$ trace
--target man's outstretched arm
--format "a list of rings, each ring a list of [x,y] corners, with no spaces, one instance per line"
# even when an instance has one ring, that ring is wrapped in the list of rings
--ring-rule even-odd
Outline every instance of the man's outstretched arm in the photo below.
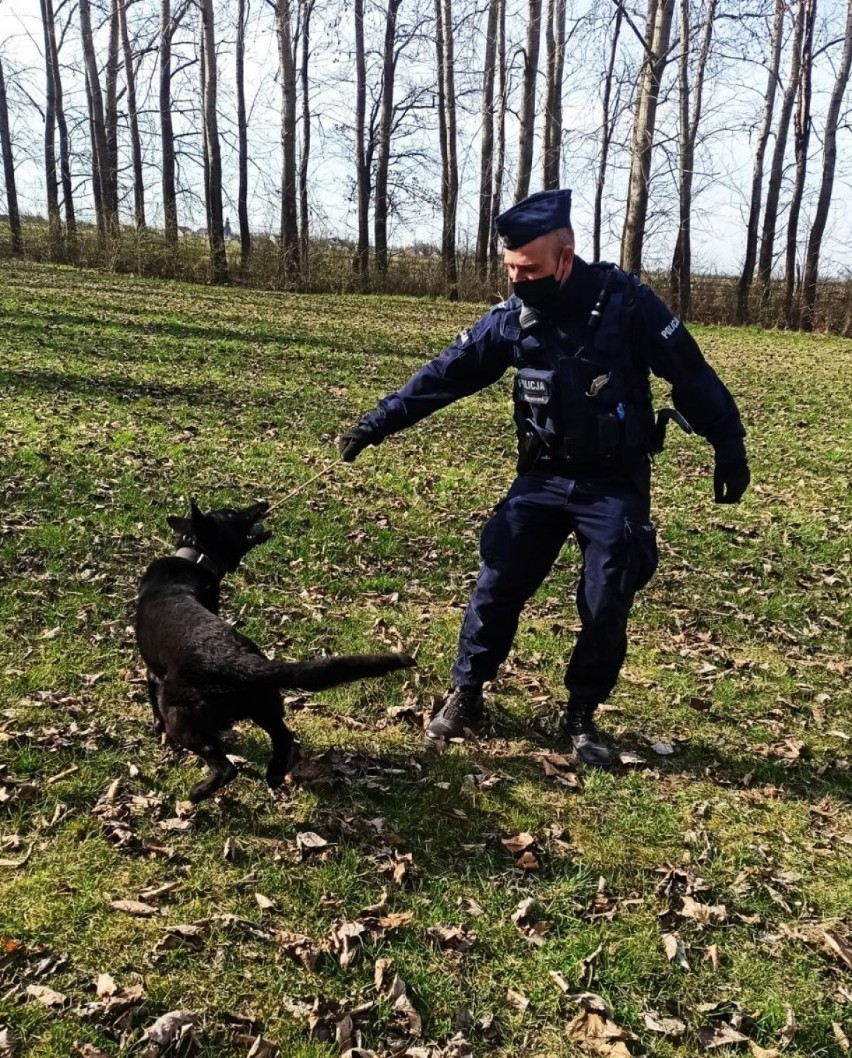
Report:
[[[388,436],[416,423],[436,411],[497,381],[511,364],[511,346],[502,339],[499,332],[499,312],[493,310],[478,320],[470,330],[461,332],[455,343],[425,365],[398,390],[383,398],[374,410],[364,415],[354,427],[339,437],[339,447],[343,460],[351,463],[367,445],[378,444]]]

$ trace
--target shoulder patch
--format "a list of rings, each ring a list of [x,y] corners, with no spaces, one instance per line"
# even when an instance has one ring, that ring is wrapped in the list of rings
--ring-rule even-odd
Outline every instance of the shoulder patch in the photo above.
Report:
[[[680,325],[680,321],[679,317],[675,316],[669,322],[660,332],[661,337],[665,340],[671,337]]]

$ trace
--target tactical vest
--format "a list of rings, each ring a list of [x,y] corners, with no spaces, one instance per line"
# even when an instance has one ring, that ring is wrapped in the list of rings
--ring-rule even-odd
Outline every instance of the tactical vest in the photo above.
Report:
[[[513,355],[517,372],[514,385],[514,414],[520,449],[519,470],[528,469],[541,458],[610,470],[633,470],[655,448],[654,417],[648,370],[633,362],[628,344],[630,319],[638,299],[639,283],[634,277],[610,265],[597,303],[579,342],[575,342],[556,326],[525,305],[505,328],[505,336],[513,341]]]

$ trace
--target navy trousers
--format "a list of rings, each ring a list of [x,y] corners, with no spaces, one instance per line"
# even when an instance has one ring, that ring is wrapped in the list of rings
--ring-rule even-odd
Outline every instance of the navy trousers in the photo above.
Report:
[[[536,470],[518,477],[483,529],[479,546],[483,564],[462,624],[457,661],[452,672],[453,686],[478,686],[496,676],[512,645],[522,608],[543,582],[571,532],[575,534],[583,556],[576,600],[582,626],[565,673],[565,686],[575,700],[598,703],[605,700],[615,685],[627,648],[626,628],[635,593],[650,579],[658,563],[655,528],[650,523],[650,474],[642,473],[635,478],[574,478]]]

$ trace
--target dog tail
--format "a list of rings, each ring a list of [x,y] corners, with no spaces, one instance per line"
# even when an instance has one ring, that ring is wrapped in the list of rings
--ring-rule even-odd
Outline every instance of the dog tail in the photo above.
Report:
[[[276,662],[261,656],[246,657],[241,668],[250,670],[241,674],[258,682],[271,683],[282,689],[295,688],[312,691],[321,690],[360,679],[381,676],[393,671],[415,665],[415,659],[406,653],[391,653],[388,654],[335,656],[321,658],[311,661],[290,663]]]

